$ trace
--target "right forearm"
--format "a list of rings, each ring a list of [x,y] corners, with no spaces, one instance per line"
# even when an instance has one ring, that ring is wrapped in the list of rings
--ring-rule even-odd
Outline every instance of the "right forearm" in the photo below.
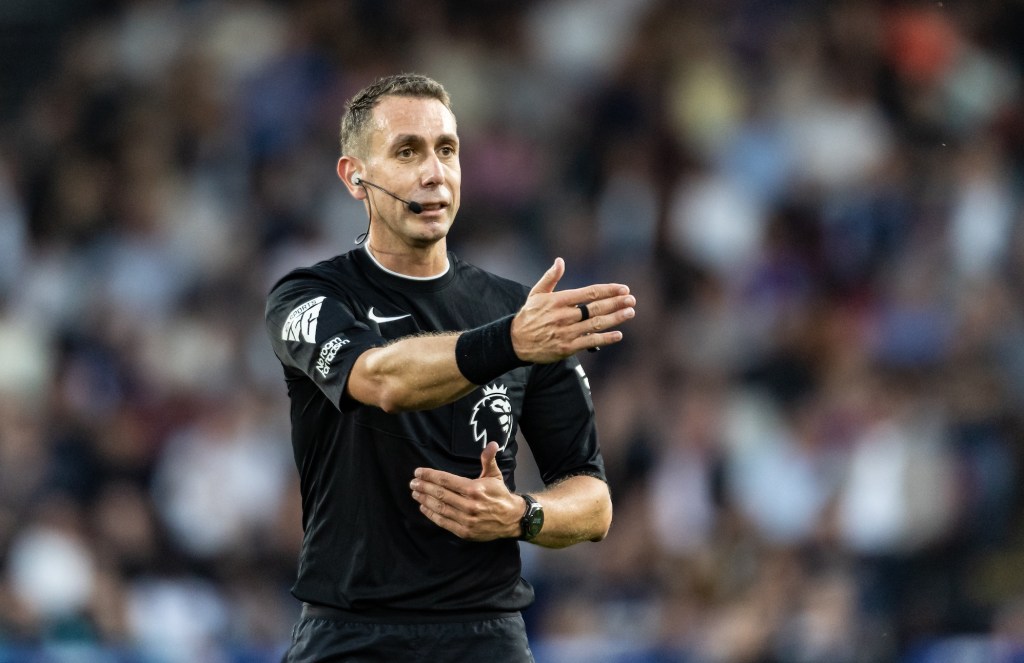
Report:
[[[621,332],[611,329],[633,318],[636,300],[625,285],[604,284],[555,293],[554,288],[564,271],[564,262],[559,258],[531,291],[523,307],[516,314],[465,332],[408,337],[385,346],[368,350],[357,359],[348,379],[348,394],[359,402],[379,407],[388,412],[429,409],[452,402],[510,370],[531,363],[553,363],[584,349],[615,343],[622,339]],[[580,306],[586,306],[586,316],[582,315]]]
[[[349,377],[348,392],[357,401],[379,407],[388,412],[430,409],[453,401],[471,392],[476,386],[463,376],[455,363],[455,347],[459,335],[453,333],[408,337],[384,346],[368,350],[358,358]]]

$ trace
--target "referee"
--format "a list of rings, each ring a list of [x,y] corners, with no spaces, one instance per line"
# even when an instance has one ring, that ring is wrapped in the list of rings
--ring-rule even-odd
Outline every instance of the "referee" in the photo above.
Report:
[[[449,96],[440,84],[422,75],[402,74],[378,80],[351,98],[341,122],[341,152],[336,172],[352,196],[365,203],[370,220],[366,242],[345,254],[289,273],[272,288],[266,310],[267,328],[284,371],[291,408],[293,451],[301,482],[304,538],[293,593],[303,604],[286,660],[293,662],[494,661],[513,663],[533,661],[520,612],[533,601],[533,589],[521,576],[519,541],[555,548],[604,539],[611,522],[612,508],[596,433],[588,382],[574,353],[622,340],[615,327],[633,317],[635,300],[625,285],[605,284],[555,292],[566,267],[559,258],[531,289],[476,268],[447,251],[446,237],[460,205],[460,145]],[[530,445],[547,488],[530,496],[515,493],[517,433],[520,429]]]

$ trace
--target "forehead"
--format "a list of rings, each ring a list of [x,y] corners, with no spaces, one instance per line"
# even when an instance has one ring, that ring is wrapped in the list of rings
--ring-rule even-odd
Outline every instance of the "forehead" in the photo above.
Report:
[[[418,136],[430,142],[442,135],[456,136],[456,122],[454,116],[438,99],[391,96],[386,96],[374,107],[373,116],[371,143],[374,148],[386,146],[400,136]]]

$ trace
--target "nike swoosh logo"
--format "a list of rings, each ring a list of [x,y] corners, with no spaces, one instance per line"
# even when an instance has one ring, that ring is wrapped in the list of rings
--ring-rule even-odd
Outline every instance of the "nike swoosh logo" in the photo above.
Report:
[[[412,314],[407,314],[396,316],[381,316],[374,312],[374,307],[371,306],[367,314],[371,320],[377,323],[382,323],[394,321],[405,318],[410,317]]]

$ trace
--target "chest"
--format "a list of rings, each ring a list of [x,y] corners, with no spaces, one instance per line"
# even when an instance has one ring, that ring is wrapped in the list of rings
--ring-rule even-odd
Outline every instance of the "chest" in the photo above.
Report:
[[[455,402],[432,410],[389,415],[374,408],[359,408],[357,415],[361,423],[389,435],[402,437],[421,447],[421,453],[436,456],[436,462],[446,464],[449,470],[467,475],[479,474],[480,453],[490,441],[497,442],[499,446],[498,463],[506,475],[515,469],[516,440],[530,369],[520,368],[503,375]],[[466,289],[452,289],[437,293],[405,293],[384,289],[367,289],[352,306],[357,316],[384,339],[394,340],[413,335],[460,331],[484,324],[515,311],[516,304],[500,294]]]

